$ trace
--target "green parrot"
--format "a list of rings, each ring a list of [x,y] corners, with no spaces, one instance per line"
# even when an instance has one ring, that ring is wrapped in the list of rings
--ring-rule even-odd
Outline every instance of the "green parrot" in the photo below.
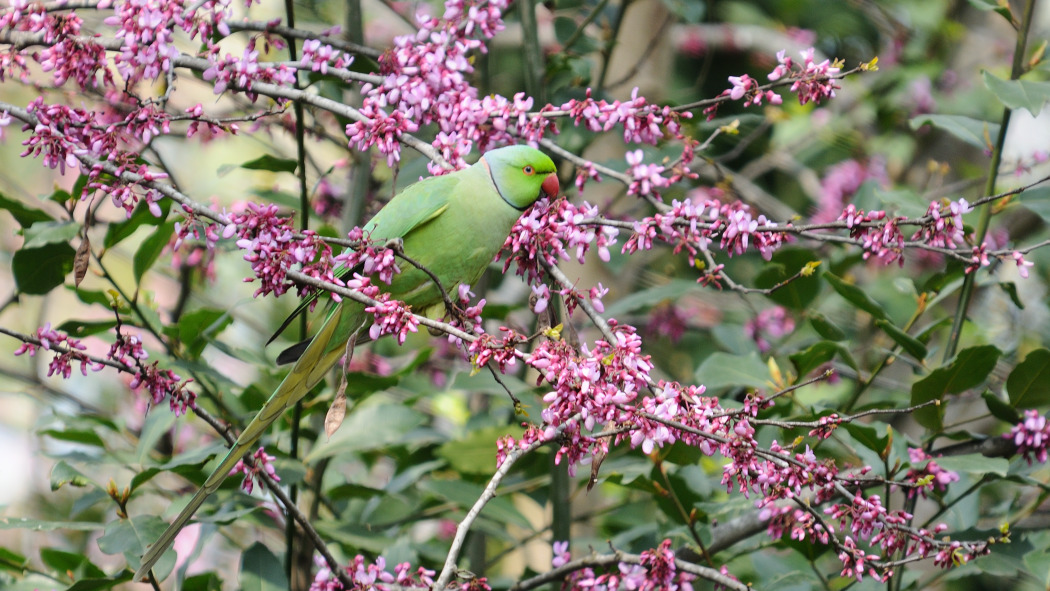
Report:
[[[450,174],[427,178],[399,192],[364,228],[365,234],[378,244],[401,238],[404,254],[430,270],[453,297],[458,284],[474,284],[494,258],[521,214],[544,194],[553,198],[560,192],[555,165],[548,156],[529,146],[511,146],[488,151],[473,166]],[[310,340],[288,350],[279,360],[299,357],[291,371],[238,438],[233,447],[159,539],[147,550],[133,580],[142,580],[209,495],[215,492],[234,466],[281,415],[314,387],[345,353],[348,340],[363,329],[371,318],[362,304],[346,299],[332,308],[318,333]],[[432,317],[444,304],[441,293],[427,274],[413,266],[402,263],[402,272],[395,275],[390,285],[375,281],[389,295]]]

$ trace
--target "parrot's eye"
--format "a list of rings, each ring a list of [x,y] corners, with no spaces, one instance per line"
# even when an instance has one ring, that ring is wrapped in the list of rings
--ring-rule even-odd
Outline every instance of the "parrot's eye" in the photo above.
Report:
[[[527,165],[522,168],[524,174],[530,176],[534,174],[535,172],[534,168],[530,165]]]

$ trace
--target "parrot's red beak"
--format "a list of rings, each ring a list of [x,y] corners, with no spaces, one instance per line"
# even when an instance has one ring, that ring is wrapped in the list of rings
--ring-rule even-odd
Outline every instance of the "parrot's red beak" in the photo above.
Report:
[[[556,173],[550,173],[545,179],[541,185],[541,189],[548,197],[553,199],[558,196],[560,189],[559,182]]]

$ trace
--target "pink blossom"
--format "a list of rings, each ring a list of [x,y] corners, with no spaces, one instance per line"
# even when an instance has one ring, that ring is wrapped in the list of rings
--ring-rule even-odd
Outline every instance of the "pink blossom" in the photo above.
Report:
[[[775,306],[763,310],[754,318],[745,324],[744,331],[747,336],[754,340],[761,352],[768,352],[772,346],[767,338],[777,339],[793,332],[795,328],[794,319],[789,316],[786,309],[781,306]]]
[[[1034,266],[1034,263],[1025,259],[1022,253],[1018,251],[1013,251],[1012,256],[1018,268],[1018,272],[1022,278],[1028,279],[1029,275],[1029,272],[1028,268]]]
[[[260,447],[253,453],[251,462],[246,463],[242,457],[227,475],[231,476],[238,473],[243,473],[244,476],[241,487],[246,494],[251,494],[254,488],[256,480],[263,482],[261,474],[264,473],[274,480],[279,482],[280,480],[275,471],[272,461],[277,458],[265,453],[264,447]]]
[[[1023,457],[1030,465],[1034,459],[1040,463],[1046,463],[1048,456],[1048,445],[1050,445],[1050,428],[1045,417],[1036,410],[1030,409],[1024,411],[1024,420],[1012,427],[1010,432],[1002,435],[1012,440],[1017,447],[1017,453]]]

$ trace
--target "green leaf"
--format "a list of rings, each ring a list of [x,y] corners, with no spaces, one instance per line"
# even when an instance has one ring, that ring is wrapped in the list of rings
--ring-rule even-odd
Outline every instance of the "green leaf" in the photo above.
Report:
[[[119,518],[106,524],[103,535],[97,541],[98,548],[105,554],[113,555],[118,554],[127,554],[137,558],[143,553],[148,545],[153,543],[167,527],[167,523],[157,516],[153,515],[137,515],[129,519],[125,518]]]
[[[49,195],[46,199],[56,203],[63,204],[67,202],[72,199],[71,193],[60,188],[58,188]]]
[[[938,433],[943,430],[944,402],[945,395],[958,393],[980,385],[994,368],[1001,353],[997,348],[991,345],[984,345],[961,350],[951,363],[935,370],[926,377],[914,383],[911,390],[911,405],[917,405],[934,400],[943,401],[938,405],[928,406],[918,410],[913,415],[918,422],[929,430]]]
[[[109,331],[117,325],[116,320],[94,321],[84,321],[71,319],[58,326],[56,330],[78,338],[82,338]]]
[[[1027,553],[1023,558],[1024,563],[1027,570],[1044,588],[1050,587],[1050,552],[1044,551],[1035,551]]]
[[[187,349],[187,355],[191,358],[198,358],[206,345],[232,323],[232,317],[228,312],[212,308],[201,308],[183,315],[176,326],[168,328],[164,331],[176,334],[178,339]]]
[[[1020,413],[1014,408],[1000,398],[993,392],[989,391],[985,391],[982,396],[990,413],[1000,420],[1010,424],[1017,424],[1021,422],[1022,418]]]
[[[63,530],[86,531],[96,531],[100,528],[100,524],[96,522],[81,522],[41,520],[25,518],[6,517],[0,519],[0,530],[13,529],[24,529],[34,531],[52,531]]]
[[[133,258],[133,269],[136,282],[141,281],[142,276],[151,268],[170,241],[170,238],[174,231],[174,223],[170,222],[158,227],[150,236],[143,241]]]
[[[1004,477],[1009,469],[1009,461],[1005,458],[991,458],[978,454],[966,454],[968,455],[938,457],[933,459],[941,468],[955,472],[963,472],[977,476],[992,474],[999,477]]]
[[[1016,408],[1040,408],[1050,403],[1050,350],[1044,348],[1034,350],[1027,355],[1025,359],[1012,370],[1007,380],[1006,386],[1011,405]]]
[[[482,429],[470,431],[465,438],[447,442],[436,449],[436,455],[446,460],[451,467],[461,474],[491,475],[496,468],[496,441],[505,435],[510,434],[518,438],[523,430],[499,426],[493,426]]]
[[[244,163],[239,166],[242,168],[252,170],[264,170],[276,172],[283,172],[294,173],[297,168],[297,162],[293,159],[287,159],[279,158],[266,154],[255,159]]]
[[[156,447],[161,438],[170,431],[176,420],[175,414],[168,412],[152,412],[147,415],[139,436],[136,448],[136,463],[144,466],[151,465],[150,455]],[[133,478],[132,486],[138,486]]]
[[[1045,222],[1050,223],[1050,187],[1044,186],[1027,189],[1019,195],[1020,203],[1024,208],[1028,209],[1039,216]]]
[[[987,148],[994,137],[999,134],[1000,125],[963,116],[954,115],[924,114],[911,119],[909,125],[915,131],[924,125],[929,124],[948,132],[967,143],[979,149],[983,150]]]
[[[863,290],[855,285],[847,282],[835,275],[829,272],[825,272],[823,276],[837,293],[858,308],[868,313],[876,319],[888,320],[888,316],[884,309],[876,302]]]
[[[264,545],[260,542],[255,542],[242,554],[239,582],[239,588],[245,591],[280,591],[288,588],[288,584],[282,566],[283,562],[278,558]]]
[[[222,580],[215,572],[208,572],[187,577],[182,586],[182,591],[222,591]]]
[[[105,574],[102,570],[92,563],[88,557],[83,555],[59,550],[52,548],[44,548],[40,550],[41,561],[54,571],[63,575],[69,575],[75,580],[83,578],[104,578]]]
[[[396,404],[362,405],[348,415],[343,424],[327,444],[315,446],[303,461],[308,464],[324,458],[346,453],[378,449],[403,443],[405,435],[425,422],[425,416],[416,410]]]
[[[727,387],[739,387],[768,388],[769,368],[754,352],[746,356],[734,355],[722,352],[715,352],[702,362],[695,375],[697,382],[703,384],[710,390],[715,390]]]
[[[769,289],[797,274],[808,264],[821,259],[817,254],[809,250],[794,248],[778,250],[754,280],[757,288]],[[810,276],[797,278],[766,296],[771,301],[794,310],[805,310],[819,294],[821,286],[820,277],[821,272],[819,266]]]
[[[401,376],[396,375],[386,376],[378,375],[373,373],[352,371],[347,373],[347,383],[346,392],[347,396],[356,399],[361,399],[367,395],[394,387],[401,381]]]
[[[161,468],[153,467],[149,467],[137,472],[130,482],[129,487],[132,492],[138,489],[143,484],[147,482],[158,474],[162,472]],[[153,414],[160,414],[158,413],[150,413]]]
[[[30,207],[17,200],[11,199],[0,193],[0,210],[5,210],[12,214],[18,224],[24,229],[29,227],[39,222],[46,222],[55,220],[49,214],[42,210]]]
[[[112,299],[104,291],[79,289],[71,285],[66,288],[75,294],[80,301],[86,304],[93,305],[100,305],[108,309],[112,309]]]
[[[106,446],[103,441],[96,432],[86,429],[76,430],[78,429],[65,429],[61,430],[55,429],[41,431],[41,434],[60,441],[65,441],[83,444],[102,448]]]
[[[679,280],[673,280],[667,283],[644,289],[626,296],[606,306],[606,316],[618,318],[641,309],[646,309],[662,302],[670,300],[676,300],[689,293],[697,291],[697,285],[695,281]]]
[[[927,349],[923,343],[911,336],[888,320],[879,319],[875,321],[875,325],[882,329],[888,335],[899,345],[914,358],[920,362],[924,360],[928,353]]]
[[[72,270],[76,251],[68,243],[54,243],[36,248],[28,249],[23,248],[13,254],[11,266],[18,290],[22,293],[32,295],[41,295],[46,294],[56,287],[63,284],[65,278]]]
[[[346,483],[327,490],[326,493],[328,497],[334,501],[340,501],[352,499],[368,499],[385,494],[383,490],[358,484]]]
[[[847,339],[846,333],[835,324],[822,314],[818,312],[812,312],[808,314],[811,325],[814,329],[822,338],[832,341],[839,341]]]
[[[154,216],[150,210],[146,201],[140,201],[129,218],[123,221],[109,224],[103,243],[104,248],[108,249],[129,237],[142,225],[159,226],[164,223],[173,202],[169,199],[162,199],[156,203],[163,213],[160,217]]]
[[[554,27],[555,37],[559,44],[564,45],[572,36],[578,28],[575,19],[565,16],[559,16],[554,19]]]
[[[430,473],[447,466],[447,462],[441,458],[435,460],[419,462],[404,466],[402,470],[389,480],[382,490],[388,493],[399,493],[408,488],[412,487],[419,481]]]
[[[1012,282],[999,282],[998,285],[1009,297],[1016,307],[1022,310],[1025,308],[1022,301],[1020,299],[1017,289],[1016,283]]]
[[[674,14],[687,23],[694,24],[702,23],[706,13],[707,4],[703,2],[697,2],[690,0],[663,0],[663,4]]]
[[[90,486],[94,484],[89,478],[64,461],[59,461],[51,471],[50,480],[51,491],[55,491],[67,484],[78,487]]]
[[[1050,98],[1050,82],[1037,82],[1025,80],[1003,80],[984,70],[982,76],[986,87],[1007,107],[1011,109],[1025,108],[1034,117],[1038,116],[1043,106]]]
[[[447,480],[427,479],[419,483],[419,488],[458,505],[466,509],[471,507],[483,493],[483,487],[464,480]],[[512,524],[529,531],[534,531],[534,525],[516,509],[510,499],[506,496],[499,496],[492,499],[482,511],[482,515],[505,524]]]
[[[790,355],[789,358],[795,366],[797,376],[802,379],[809,375],[813,370],[830,361],[842,348],[840,344],[830,341],[818,341],[804,350]]]
[[[23,573],[28,563],[27,558],[17,553],[6,548],[0,547],[0,570],[4,570],[20,574]]]
[[[1012,23],[1013,19],[1010,8],[1008,4],[1005,5],[995,0],[969,0],[970,5],[982,11],[995,11],[1007,20],[1007,22]]]
[[[889,444],[889,439],[888,435],[879,436],[877,430],[871,426],[853,422],[841,424],[841,428],[845,429],[853,438],[857,442],[877,454],[882,454],[886,449]]]
[[[35,224],[24,230],[25,243],[22,248],[37,248],[48,244],[61,243],[68,243],[79,234],[81,225],[70,221],[49,221]]]
[[[120,584],[125,583],[130,581],[133,575],[126,570],[111,578],[88,578],[78,580],[64,591],[99,591],[112,588]]]

